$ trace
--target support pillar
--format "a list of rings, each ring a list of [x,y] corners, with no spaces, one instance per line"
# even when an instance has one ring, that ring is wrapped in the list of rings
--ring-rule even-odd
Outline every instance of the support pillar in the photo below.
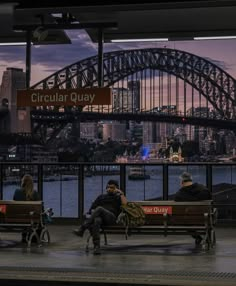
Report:
[[[104,33],[103,29],[100,28],[98,31],[98,86],[101,87],[103,86],[103,55],[103,47],[104,37]]]
[[[31,30],[27,30],[26,35],[26,88],[28,89],[30,87],[31,71]]]

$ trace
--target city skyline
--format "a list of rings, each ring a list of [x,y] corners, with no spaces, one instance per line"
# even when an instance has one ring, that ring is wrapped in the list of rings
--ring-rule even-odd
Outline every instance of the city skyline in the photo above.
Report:
[[[91,56],[97,55],[97,44],[92,42],[87,34],[84,30],[78,30],[74,31],[66,31],[71,40],[72,44],[68,45],[50,45],[32,46],[31,63],[31,86],[41,80],[66,66]],[[121,44],[107,43],[104,44],[104,53],[110,51],[147,48],[161,48],[165,47],[185,51],[204,58],[219,66],[233,77],[236,78],[236,60],[234,56],[234,52],[236,49],[236,39],[233,40],[216,40],[194,41],[174,41],[161,43],[159,42],[141,43],[141,42]],[[3,71],[8,67],[21,68],[25,71],[25,62],[26,46],[0,46],[0,78],[2,78]]]

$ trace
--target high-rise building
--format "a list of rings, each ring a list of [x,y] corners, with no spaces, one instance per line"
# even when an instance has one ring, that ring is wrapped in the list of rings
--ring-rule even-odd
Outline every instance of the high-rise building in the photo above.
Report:
[[[129,112],[129,109],[131,105],[131,100],[128,95],[128,89],[124,88],[114,88],[112,89],[113,99],[113,111],[116,112]]]
[[[126,139],[126,125],[125,123],[121,123],[113,121],[113,122],[108,123],[104,123],[103,126],[103,140],[106,141],[109,139],[113,140],[114,141],[121,141]]]
[[[129,107],[128,107],[131,112],[135,112],[140,111],[140,81],[136,80],[138,81],[128,81],[128,95],[130,104]]]
[[[98,127],[96,122],[81,122],[80,125],[80,138],[89,139],[93,140],[98,138],[98,131],[97,133]]]
[[[113,111],[118,112],[132,112],[139,111],[140,109],[140,81],[128,81],[128,88],[123,88],[125,87],[119,88],[114,88],[112,89],[113,99]]]
[[[204,140],[207,136],[209,133],[209,128],[201,126],[187,126],[186,128],[187,138],[188,140],[192,140],[198,142],[200,151],[204,151],[205,149],[205,145]],[[210,109],[207,107],[193,107],[187,110],[187,116],[202,117],[206,118],[208,117],[210,113]]]
[[[30,115],[30,108],[26,107],[27,108],[17,108],[17,98],[16,94],[18,89],[25,89],[25,73],[22,69],[18,68],[7,68],[7,70],[3,72],[2,81],[0,91],[0,102],[8,105],[8,108],[10,112],[10,115],[8,119],[8,124],[5,128],[4,132],[15,133],[22,133],[22,132],[26,133],[31,132]]]
[[[155,122],[143,122],[143,144],[145,145],[149,143],[156,143],[157,141],[156,142],[155,129]]]

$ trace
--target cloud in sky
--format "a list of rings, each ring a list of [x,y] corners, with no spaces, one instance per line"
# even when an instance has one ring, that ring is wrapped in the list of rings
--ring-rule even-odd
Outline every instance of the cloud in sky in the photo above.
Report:
[[[92,43],[92,42],[87,34],[84,30],[73,30],[71,31],[66,31],[72,42],[72,45],[50,45],[32,46],[32,53],[31,58],[32,68],[31,85],[43,79],[47,76],[66,66],[91,56],[97,55],[97,43]],[[150,48],[159,48],[164,47],[187,51],[209,60],[228,72],[234,77],[236,77],[236,59],[235,55],[236,45],[236,40],[226,40],[224,41],[191,41],[173,42],[159,43],[161,42],[143,43],[116,44],[108,43],[104,44],[104,52],[129,49]],[[22,46],[20,47],[2,47],[0,49],[0,79],[3,71],[8,67],[19,67],[25,69],[26,48]]]

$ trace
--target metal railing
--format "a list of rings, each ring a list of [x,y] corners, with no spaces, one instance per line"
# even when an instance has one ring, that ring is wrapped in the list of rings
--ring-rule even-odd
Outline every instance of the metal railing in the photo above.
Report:
[[[52,207],[57,218],[82,218],[83,213],[87,211],[91,203],[97,196],[105,191],[105,187],[109,179],[116,179],[120,183],[120,187],[125,193],[129,200],[164,200],[173,199],[176,191],[180,188],[179,181],[179,177],[183,171],[187,171],[191,173],[193,177],[193,181],[206,185],[212,193],[214,202],[219,211],[219,219],[230,221],[236,220],[236,163],[171,163],[126,164],[108,163],[40,163],[16,162],[6,162],[0,164],[0,199],[12,199],[15,189],[20,187],[20,182],[21,178],[26,172],[33,176],[35,184],[35,188],[38,192],[46,207]]]

